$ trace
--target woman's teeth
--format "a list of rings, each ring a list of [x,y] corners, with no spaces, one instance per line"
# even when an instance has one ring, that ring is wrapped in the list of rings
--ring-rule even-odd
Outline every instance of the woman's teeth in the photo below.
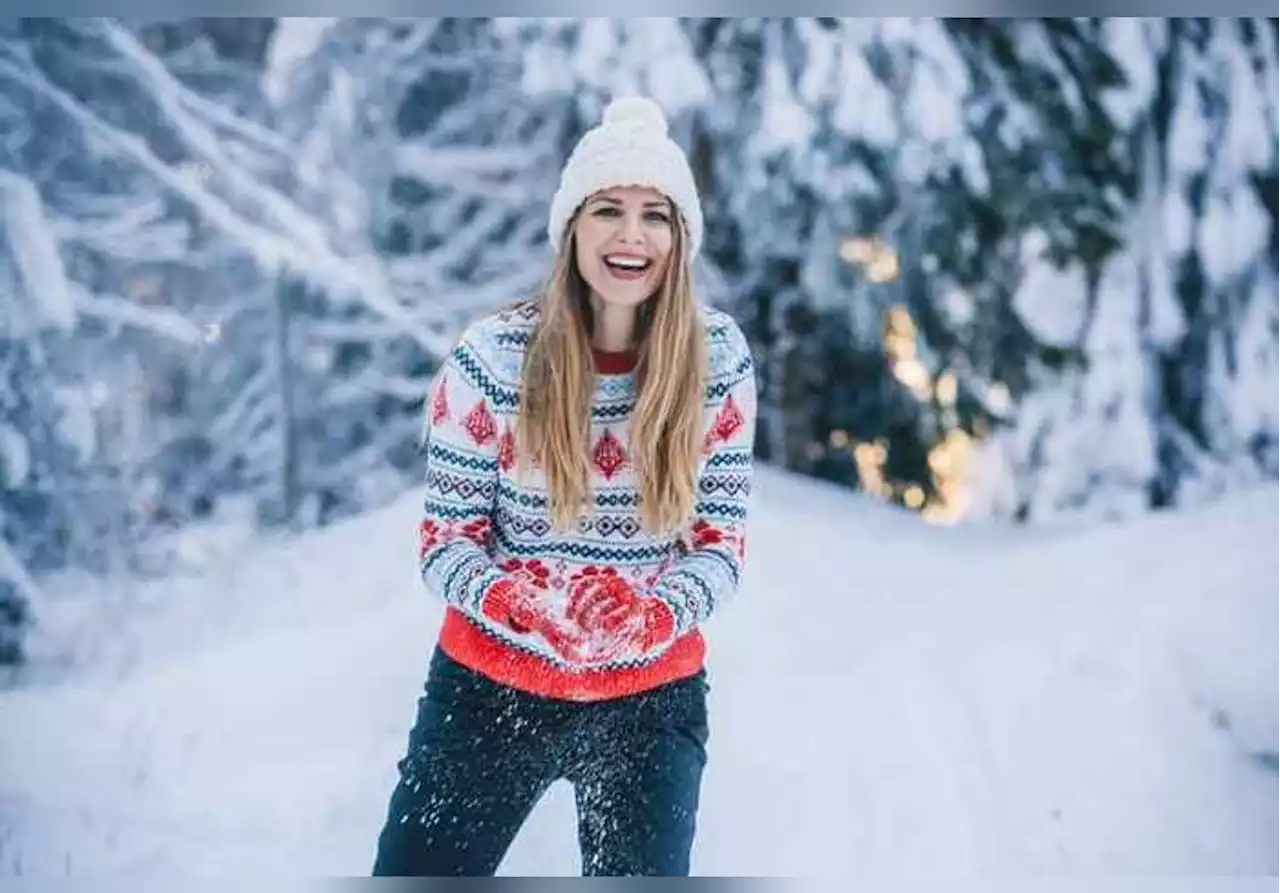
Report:
[[[649,265],[649,261],[643,258],[627,257],[605,257],[606,264],[612,268],[629,272],[645,270]]]

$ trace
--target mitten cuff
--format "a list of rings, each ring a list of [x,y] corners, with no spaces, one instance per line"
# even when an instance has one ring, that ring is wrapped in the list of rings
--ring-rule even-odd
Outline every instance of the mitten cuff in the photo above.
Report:
[[[643,652],[648,652],[671,641],[675,634],[676,623],[674,614],[669,606],[662,599],[654,597],[644,600],[644,621],[642,639]]]
[[[504,576],[489,584],[481,600],[481,612],[491,620],[499,624],[521,632],[526,631],[513,621],[512,608],[518,593],[518,584],[513,578]]]

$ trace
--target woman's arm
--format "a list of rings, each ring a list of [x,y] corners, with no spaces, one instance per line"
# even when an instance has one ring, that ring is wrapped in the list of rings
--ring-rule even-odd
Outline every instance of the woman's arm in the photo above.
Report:
[[[727,372],[709,384],[708,395],[717,409],[704,435],[705,463],[697,481],[698,489],[688,551],[662,574],[648,590],[672,612],[672,638],[678,638],[706,620],[738,588],[744,568],[748,503],[751,486],[757,406],[757,394],[754,363],[746,341],[737,326],[730,324]]]
[[[426,406],[425,444],[427,456],[423,514],[420,524],[419,571],[429,591],[475,619],[485,615],[486,599],[515,582],[492,562],[490,550],[498,476],[498,450],[502,432],[486,391],[494,388],[468,337],[464,335],[438,374]]]

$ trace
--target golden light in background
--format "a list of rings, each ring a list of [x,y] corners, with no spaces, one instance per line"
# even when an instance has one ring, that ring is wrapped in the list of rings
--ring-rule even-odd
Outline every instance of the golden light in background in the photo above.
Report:
[[[925,400],[931,396],[932,383],[928,372],[923,363],[918,360],[912,358],[897,361],[893,363],[892,370],[894,377],[904,385],[909,388],[918,399]]]
[[[917,359],[916,328],[906,308],[896,304],[885,312],[884,351],[891,361],[891,371],[895,378],[910,389],[920,399],[927,399],[930,392],[929,370]]]
[[[958,386],[955,374],[948,370],[939,375],[936,382],[935,391],[939,403],[945,407],[954,406],[957,398]]]
[[[866,266],[866,275],[870,281],[880,284],[892,281],[897,278],[899,271],[899,262],[896,254],[888,249],[886,249]]]
[[[951,524],[962,519],[971,500],[965,485],[973,447],[972,437],[960,428],[956,406],[960,390],[957,372],[947,369],[935,378],[918,354],[916,326],[905,306],[895,304],[884,312],[883,346],[893,377],[922,401],[936,398],[941,409],[938,419],[949,430],[930,450],[926,458],[932,495],[919,483],[889,482],[883,474],[888,444],[880,437],[873,443],[857,443],[852,450],[860,479],[866,491],[882,501],[898,498],[905,507],[917,511],[928,523]],[[873,240],[849,239],[842,246],[842,258],[863,264],[871,279],[884,282],[898,274],[899,267],[897,255]],[[1007,386],[997,381],[985,393],[989,405],[1000,415],[1013,405]],[[831,432],[831,445],[842,447],[848,442],[846,432]],[[981,418],[974,420],[974,430],[978,437],[985,436],[988,424]]]
[[[881,284],[895,280],[900,272],[900,261],[895,251],[887,246],[879,237],[853,236],[842,240],[839,249],[839,255],[842,261],[852,266],[859,267],[867,278],[874,283]]]
[[[909,336],[900,334],[896,332],[890,332],[885,337],[885,351],[892,359],[898,360],[915,357],[915,340]]]
[[[931,523],[954,523],[962,517],[968,504],[968,500],[964,480],[973,446],[971,438],[961,428],[953,428],[930,451],[927,459],[936,496],[922,511],[922,518]]]
[[[907,309],[900,305],[896,305],[886,310],[886,315],[891,331],[907,337],[914,338],[916,334],[916,327]]]
[[[848,433],[843,430],[837,429],[830,432],[829,437],[830,446],[836,449],[844,449],[848,446],[849,440]]]
[[[887,456],[887,446],[882,442],[873,443],[863,442],[857,444],[853,450],[860,480],[867,491],[877,499],[886,500],[892,496],[892,489],[885,479],[883,473],[883,466]]]
[[[951,466],[951,459],[948,453],[943,450],[939,450],[935,448],[928,455],[928,464],[932,472],[938,475],[945,475],[949,470]]]
[[[842,260],[848,264],[862,266],[868,264],[878,255],[879,245],[877,239],[865,237],[848,237],[841,242],[839,253]]]

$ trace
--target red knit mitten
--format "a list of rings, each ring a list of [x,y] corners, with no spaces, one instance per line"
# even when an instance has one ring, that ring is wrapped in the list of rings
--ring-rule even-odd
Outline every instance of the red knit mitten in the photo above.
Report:
[[[612,574],[583,579],[571,594],[569,618],[581,626],[586,636],[587,659],[593,663],[639,658],[674,638],[675,622],[671,609],[660,598],[640,596],[625,580]]]
[[[487,617],[521,634],[532,632],[541,636],[564,661],[578,663],[583,661],[581,632],[550,615],[539,605],[539,590],[513,577],[505,577],[490,585],[482,601],[482,611]]]

